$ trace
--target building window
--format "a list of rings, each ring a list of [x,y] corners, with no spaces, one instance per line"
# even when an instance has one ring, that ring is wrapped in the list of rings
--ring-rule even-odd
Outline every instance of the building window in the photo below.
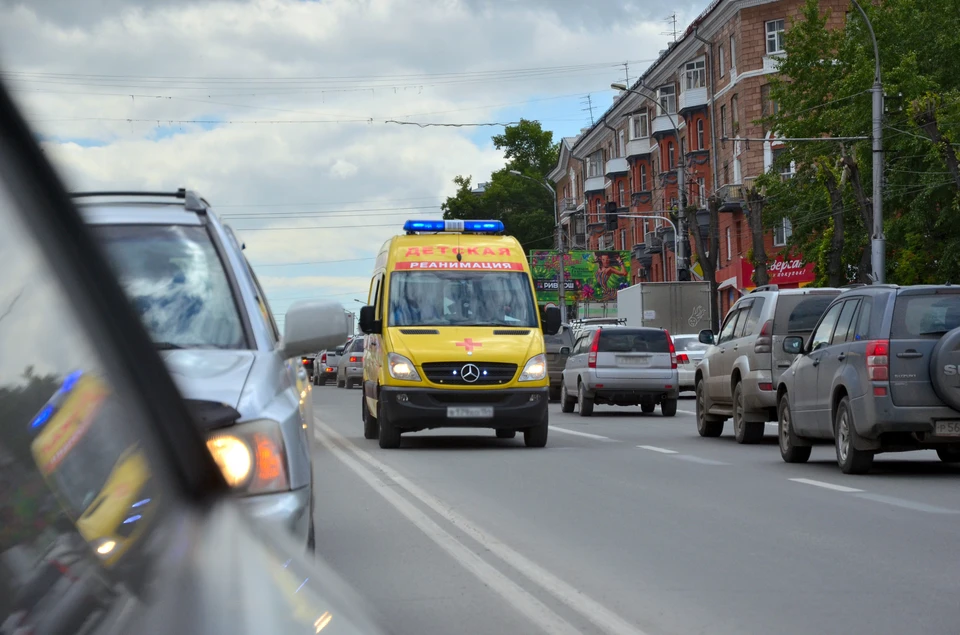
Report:
[[[742,228],[741,221],[737,220],[735,224],[736,242],[737,252],[738,254],[742,253]]]
[[[599,150],[588,157],[587,162],[588,174],[588,178],[603,176],[604,171],[603,160],[603,154],[602,150]]]
[[[630,139],[636,139],[647,138],[649,135],[648,116],[646,112],[642,112],[632,116],[630,128]]]
[[[572,166],[569,170],[569,177],[570,181],[572,198],[575,200],[577,199],[577,189],[576,174]]]
[[[706,83],[705,66],[705,61],[701,59],[693,62],[688,62],[685,66],[685,90],[697,89],[705,87]]]
[[[736,51],[736,45],[735,36],[731,35],[729,39],[730,58],[730,62],[731,74],[734,74],[737,66]]]
[[[647,168],[645,163],[641,163],[639,169],[640,191],[648,191],[647,184]]]
[[[731,228],[727,226],[725,233],[726,259],[729,262],[732,258],[732,253]]]
[[[672,85],[660,87],[658,92],[659,96],[659,114],[676,114],[676,88]]]
[[[732,134],[737,135],[739,132],[738,103],[738,95],[733,95],[730,102],[731,110],[731,126]]]
[[[783,52],[783,39],[785,28],[785,19],[780,19],[766,22],[766,51],[768,55]]]
[[[595,222],[601,222],[603,214],[603,210],[602,201],[598,198],[596,201],[596,218]]]
[[[780,247],[785,246],[792,235],[792,226],[791,222],[788,218],[784,218],[774,227],[774,246]]]
[[[706,191],[705,178],[699,177],[697,180],[697,194],[698,206],[702,208],[706,207]]]
[[[726,122],[727,116],[727,110],[726,105],[721,105],[720,112],[720,128],[721,138],[724,138],[728,135],[726,134],[727,130]]]
[[[725,75],[725,69],[724,48],[721,43],[718,47],[719,76],[722,77]]]
[[[703,119],[697,119],[697,150],[705,150],[705,124]]]
[[[624,208],[625,204],[625,188],[622,179],[619,183],[619,192],[618,190],[619,198],[619,206]]]
[[[725,162],[724,165],[723,169],[724,177],[724,184],[730,184],[729,162]]]
[[[761,87],[761,99],[762,117],[771,117],[776,115],[779,109],[776,101],[771,96],[771,84],[766,84]]]
[[[620,232],[620,247],[623,251],[627,249],[627,245],[626,230],[622,229]]]
[[[619,157],[623,157],[626,155],[625,148],[625,132],[621,130],[618,133],[618,140],[619,148],[618,146],[619,153]]]
[[[669,142],[667,147],[668,157],[668,168],[672,170],[675,166],[675,161],[674,150],[675,150],[673,142]]]

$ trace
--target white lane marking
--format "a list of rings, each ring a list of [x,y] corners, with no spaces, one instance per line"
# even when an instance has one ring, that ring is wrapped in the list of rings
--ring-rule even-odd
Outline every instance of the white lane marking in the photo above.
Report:
[[[859,493],[854,496],[863,499],[899,507],[910,510],[936,514],[946,514],[955,515],[960,513],[955,510],[919,503],[908,500],[877,494],[867,493]]]
[[[852,493],[863,492],[864,490],[830,483],[811,479],[801,478],[792,478],[787,480],[803,484],[806,484],[827,489],[845,493]]]
[[[380,473],[381,477],[388,479],[435,512],[518,572],[553,595],[559,601],[605,632],[629,635],[645,635],[645,633],[582,592],[477,527],[438,498],[428,493],[367,452],[361,449],[317,418],[317,425],[329,436],[335,439],[348,451]],[[385,484],[377,488],[381,495],[394,491]],[[512,602],[510,596],[498,591]],[[557,632],[547,627],[549,632]]]
[[[705,465],[723,466],[730,464],[710,459],[707,459],[696,456],[688,455],[678,455],[672,458]]]
[[[578,630],[520,586],[488,563],[454,536],[446,531],[427,515],[377,476],[349,453],[357,454],[357,450],[342,448],[325,435],[316,430],[315,437],[320,443],[437,545],[468,571],[478,578],[483,584],[499,595],[535,625],[548,634],[556,632],[576,635]],[[321,425],[332,437],[337,434],[325,426]],[[339,441],[345,445],[350,444],[341,437]],[[390,474],[384,474],[388,479]]]
[[[678,409],[677,412],[690,415],[696,416],[696,412],[695,411],[683,410]]]
[[[614,441],[613,439],[604,436],[588,433],[571,430],[551,425],[549,429],[563,433],[587,438],[609,442]]]
[[[643,449],[664,454],[677,454],[677,452],[669,449],[646,445],[638,445],[637,448]]]

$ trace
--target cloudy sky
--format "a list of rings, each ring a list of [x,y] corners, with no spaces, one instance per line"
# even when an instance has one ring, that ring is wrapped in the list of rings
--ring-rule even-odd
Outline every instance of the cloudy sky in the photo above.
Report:
[[[297,299],[326,297],[354,310],[365,296],[374,253],[410,217],[439,218],[439,204],[454,191],[452,177],[467,173],[482,182],[504,162],[489,140],[500,126],[406,126],[392,121],[426,124],[512,123],[521,117],[539,120],[557,136],[574,135],[590,121],[582,102],[589,93],[598,116],[612,102],[611,82],[637,76],[669,41],[667,16],[675,10],[680,31],[708,4],[707,0],[675,0],[670,7],[658,0],[256,0],[246,2],[185,0],[0,0],[0,72],[72,188],[198,189],[239,234],[278,315]]]

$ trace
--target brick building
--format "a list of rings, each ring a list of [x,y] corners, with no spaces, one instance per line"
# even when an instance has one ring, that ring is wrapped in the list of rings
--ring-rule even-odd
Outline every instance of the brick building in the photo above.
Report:
[[[744,292],[752,287],[752,268],[747,257],[753,241],[743,209],[743,192],[757,176],[770,169],[780,146],[772,134],[756,121],[776,106],[769,97],[769,79],[775,71],[777,57],[783,54],[783,34],[801,8],[804,0],[714,0],[677,41],[671,44],[629,89],[620,92],[598,121],[575,138],[563,138],[558,166],[549,176],[556,184],[562,221],[569,248],[631,250],[633,282],[677,280],[677,248],[688,257],[697,251],[682,238],[696,240],[701,228],[686,228],[674,212],[679,209],[677,162],[683,162],[686,202],[701,207],[697,222],[707,225],[706,198],[716,193],[722,201],[719,226],[719,268],[717,276],[723,312]],[[778,255],[792,233],[788,222],[766,231],[764,239],[771,264],[771,282],[796,287],[812,281],[812,264]],[[834,28],[842,26],[849,4],[846,0],[821,0],[821,10],[830,10]],[[670,218],[678,225],[681,239],[676,247]],[[698,267],[692,266],[692,279],[698,278]],[[653,219],[624,218],[639,215]]]

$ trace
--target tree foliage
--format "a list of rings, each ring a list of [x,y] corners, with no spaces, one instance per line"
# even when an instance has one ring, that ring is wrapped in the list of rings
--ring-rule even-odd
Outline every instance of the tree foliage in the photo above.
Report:
[[[546,174],[555,167],[558,157],[558,145],[553,142],[553,133],[543,129],[538,121],[521,120],[517,125],[506,127],[503,133],[492,137],[495,148],[505,151],[506,165],[491,175],[491,179],[482,193],[471,192],[474,185],[472,177],[459,175],[453,179],[458,188],[456,193],[442,204],[445,219],[496,219],[504,222],[506,233],[517,238],[526,250],[550,248],[553,243],[555,222],[553,195],[540,183],[545,183]],[[519,177],[509,172],[517,171],[530,179]]]
[[[960,42],[960,0],[885,0],[881,3],[863,3],[878,39],[886,104],[883,145],[886,153],[884,204],[888,281],[907,284],[956,280],[960,273],[960,224],[953,222],[960,208],[960,172],[955,153],[960,135],[960,80],[953,57]],[[791,245],[815,263],[819,284],[841,284],[854,279],[868,280],[873,206],[871,141],[852,142],[794,142],[757,184],[765,194],[765,222],[769,225],[789,217],[793,227]],[[827,30],[829,14],[821,9],[817,0],[808,0],[784,37],[786,54],[779,63],[780,76],[771,79],[771,97],[778,107],[762,121],[782,138],[870,136],[871,132],[871,88],[874,76],[874,49],[866,24],[857,10],[849,12],[844,29]],[[794,178],[784,181],[778,177],[793,162]]]

